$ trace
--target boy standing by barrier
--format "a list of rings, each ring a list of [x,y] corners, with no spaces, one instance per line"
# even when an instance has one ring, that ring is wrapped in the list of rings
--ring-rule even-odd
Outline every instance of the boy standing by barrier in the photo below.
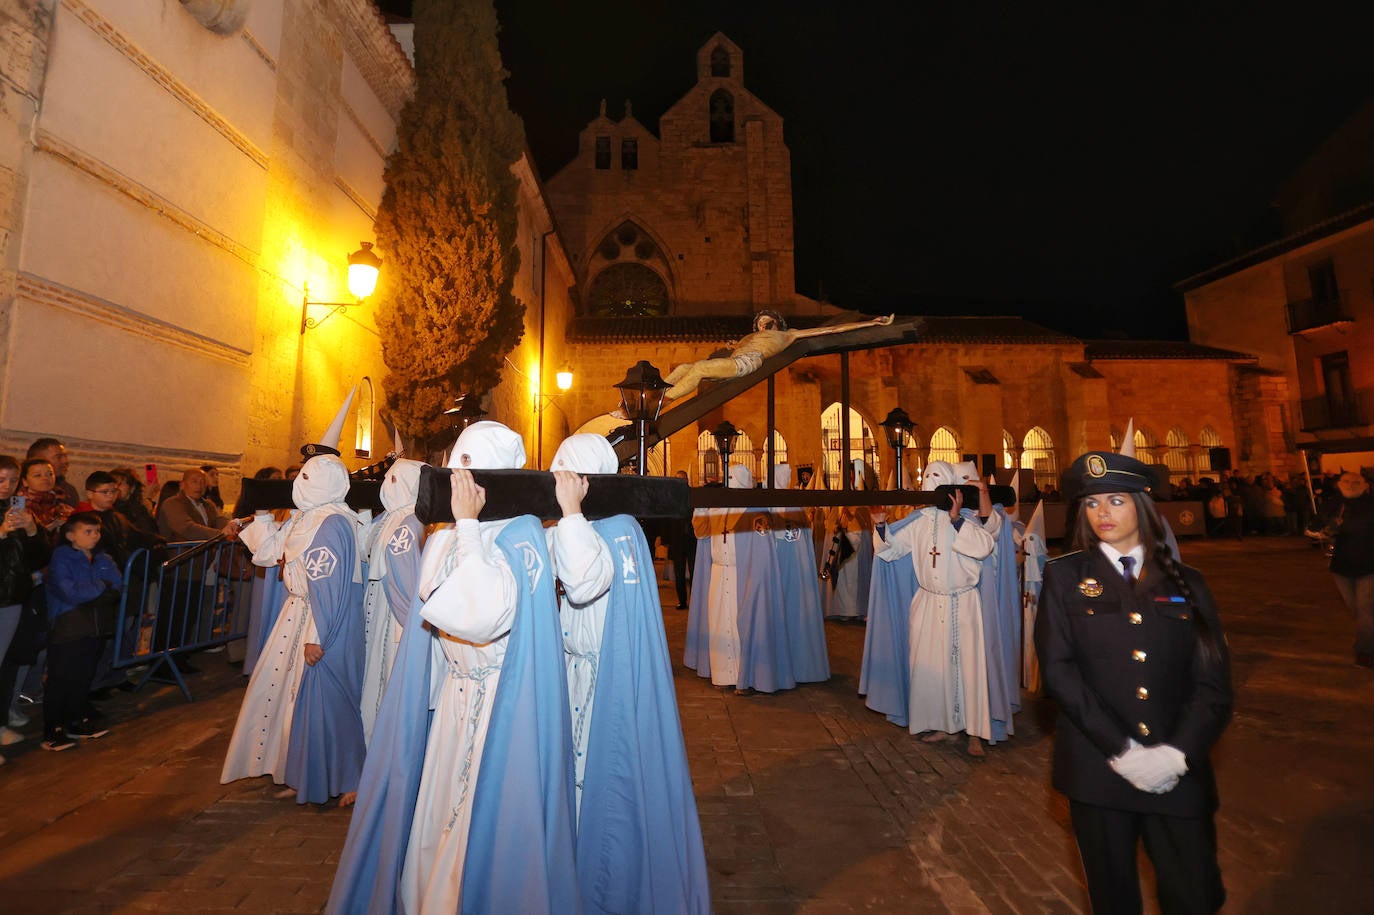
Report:
[[[109,555],[97,549],[102,531],[99,516],[87,511],[73,514],[60,529],[65,542],[54,551],[46,576],[49,628],[44,706],[45,750],[62,751],[75,745],[73,738],[94,739],[109,733],[91,719],[88,694],[105,637],[112,635],[122,581],[119,570]]]

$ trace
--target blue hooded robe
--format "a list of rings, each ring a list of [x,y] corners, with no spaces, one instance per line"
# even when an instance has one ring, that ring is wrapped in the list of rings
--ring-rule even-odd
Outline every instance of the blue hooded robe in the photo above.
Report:
[[[529,515],[511,520],[495,539],[520,586],[519,602],[511,628],[473,798],[473,810],[462,880],[462,908],[465,913],[518,912],[527,915],[581,912],[574,847],[576,827],[571,721],[564,656],[552,567],[541,522]]]
[[[736,688],[768,692],[794,688],[795,682],[782,586],[767,510],[746,509],[729,533],[735,554],[738,588],[738,631],[740,652]],[[716,534],[698,539],[697,563],[688,618],[684,663],[704,678],[711,678],[710,658],[709,597],[712,564],[711,545]]]
[[[1021,709],[1020,688],[1020,660],[1022,641],[1021,599],[1016,559],[1015,530],[1002,505],[993,505],[993,511],[1003,516],[993,555],[984,562],[978,585],[982,614],[992,735],[994,741],[1003,740],[1014,732],[1013,715]]]
[[[858,693],[866,697],[866,707],[883,714],[894,724],[905,728],[908,723],[908,709],[910,682],[910,604],[917,587],[916,573],[911,562],[884,562],[875,560],[872,569],[868,606],[868,617]],[[889,537],[921,516],[918,511],[886,527]]]
[[[588,745],[577,846],[577,869],[586,913],[710,913],[710,889],[699,822],[674,691],[672,671],[650,553],[638,521],[624,514],[592,523],[618,565],[608,596]]]
[[[549,559],[539,521],[526,516],[512,520],[495,540],[521,587],[477,781],[462,887],[464,912],[580,912],[574,858],[574,804],[570,722],[562,648]],[[402,912],[400,885],[423,768],[430,722],[431,630],[427,625],[408,625],[384,696],[348,834],[326,912],[334,913]],[[418,619],[418,598],[409,618]]]
[[[275,623],[277,615],[285,601],[285,586],[278,567],[266,568],[254,566],[254,574],[250,592],[250,610],[245,642],[245,656],[242,671],[245,676],[251,675]]]
[[[308,579],[308,604],[324,656],[315,664],[304,667],[296,698],[283,781],[297,789],[297,803],[326,803],[330,798],[358,789],[366,752],[360,708],[363,662],[362,584],[353,580],[356,563],[356,534],[352,520],[336,513],[323,521],[302,558]]]
[[[773,524],[775,544],[785,606],[788,614],[788,631],[795,679],[799,682],[822,682],[829,679],[830,673],[818,574],[815,562],[810,526],[803,523],[804,515],[800,509],[781,509],[774,512]]]

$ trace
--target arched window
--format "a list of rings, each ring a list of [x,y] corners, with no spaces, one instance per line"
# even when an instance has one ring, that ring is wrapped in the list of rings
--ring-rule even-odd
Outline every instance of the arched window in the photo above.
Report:
[[[670,461],[670,442],[668,438],[664,438],[657,444],[649,448],[647,452],[648,476],[669,476],[671,466]],[[637,457],[631,463],[637,463]]]
[[[756,483],[759,482],[759,450],[755,446],[750,436],[741,429],[734,445],[734,450],[730,456],[730,464],[741,464],[749,470]]]
[[[1171,478],[1191,475],[1189,442],[1186,434],[1180,427],[1176,426],[1169,430],[1166,436],[1166,449],[1164,455],[1164,462],[1169,468]]]
[[[596,276],[587,292],[589,314],[611,316],[660,316],[668,313],[668,290],[663,278],[651,268],[638,263],[616,263],[607,267]]]
[[[1023,440],[1020,468],[1033,470],[1036,484],[1041,488],[1058,487],[1058,472],[1056,455],[1051,437],[1043,428],[1036,426],[1029,430]]]
[[[1210,448],[1223,446],[1221,437],[1213,427],[1207,426],[1202,429],[1199,438],[1199,443],[1201,447],[1196,463],[1196,467],[1199,474],[1213,471]]]
[[[1134,433],[1134,441],[1137,459],[1148,464],[1159,463],[1159,449],[1158,442],[1153,433],[1146,429],[1137,427]]]
[[[698,485],[723,484],[720,468],[719,454],[716,448],[716,442],[710,430],[699,432],[697,441],[698,445]]]
[[[715,143],[733,143],[735,138],[735,129],[734,106],[732,95],[723,88],[711,94],[709,101],[709,120],[710,142]]]
[[[1003,465],[1004,469],[1011,469],[1017,466],[1015,451],[1015,440],[1009,432],[1004,430],[1002,434],[1003,452]]]
[[[1113,425],[1109,432],[1109,438],[1110,450],[1113,452],[1119,452],[1121,447],[1122,439],[1122,432]]]
[[[371,455],[375,406],[373,385],[369,377],[364,376],[359,385],[356,403],[355,450],[355,457],[369,459]]]
[[[788,462],[786,441],[778,431],[774,430],[771,435],[774,452],[774,466]],[[760,474],[767,468],[768,455],[765,447],[760,454],[759,462]],[[771,479],[766,481],[771,488]]]
[[[713,77],[729,77],[731,71],[729,54],[726,48],[718,45],[711,53],[710,60],[710,75]]]
[[[934,431],[931,436],[927,462],[939,460],[957,464],[961,459],[961,453],[958,439],[956,433],[947,427],[941,426]]]
[[[823,443],[823,469],[825,484],[832,489],[844,489],[844,478],[841,474],[841,466],[844,456],[843,442],[841,438],[841,403],[835,402],[823,411],[821,424]],[[851,407],[849,411],[849,456],[851,460],[862,459],[881,477],[879,469],[879,458],[875,439],[869,424],[859,412]]]

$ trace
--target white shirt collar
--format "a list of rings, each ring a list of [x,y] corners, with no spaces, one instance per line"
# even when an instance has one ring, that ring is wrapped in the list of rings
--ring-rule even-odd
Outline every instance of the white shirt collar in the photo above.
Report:
[[[1133,568],[1138,578],[1143,567],[1145,552],[1142,544],[1138,544],[1128,552],[1122,553],[1104,541],[1099,541],[1098,546],[1101,551],[1124,578],[1124,570],[1118,561],[1124,556],[1132,556],[1135,560]]]

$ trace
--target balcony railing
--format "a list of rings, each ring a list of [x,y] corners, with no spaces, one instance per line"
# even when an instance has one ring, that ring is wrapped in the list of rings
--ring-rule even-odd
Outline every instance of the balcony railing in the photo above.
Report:
[[[1337,294],[1334,298],[1310,299],[1286,303],[1286,313],[1289,333],[1294,334],[1339,323],[1350,322],[1352,319],[1346,306],[1343,295]]]
[[[1374,412],[1374,388],[1355,391],[1347,398],[1335,398],[1327,396],[1303,399],[1300,404],[1303,431],[1313,431],[1361,426],[1371,423]]]

